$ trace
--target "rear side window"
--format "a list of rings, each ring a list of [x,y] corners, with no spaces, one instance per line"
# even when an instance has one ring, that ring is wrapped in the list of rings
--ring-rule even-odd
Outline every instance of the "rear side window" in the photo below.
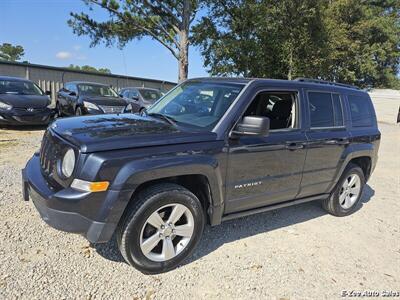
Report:
[[[321,92],[308,92],[310,116],[311,128],[332,127],[344,126],[343,119],[342,106],[340,96],[336,94]]]
[[[349,95],[348,98],[350,108],[352,123],[353,127],[368,127],[373,125],[374,114],[372,106],[370,100],[368,96],[363,96]]]

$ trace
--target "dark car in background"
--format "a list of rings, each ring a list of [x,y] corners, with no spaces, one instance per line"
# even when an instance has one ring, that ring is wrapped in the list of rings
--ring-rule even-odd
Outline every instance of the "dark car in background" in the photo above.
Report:
[[[40,88],[40,87],[31,81],[21,78],[0,76],[0,125],[46,125],[51,121],[54,114],[54,109],[51,108],[50,92],[44,93]]]
[[[149,88],[133,87],[126,88],[122,88],[120,92],[120,96],[130,103],[129,104],[126,111],[133,112],[139,112],[147,108],[153,104],[159,99],[160,99],[162,95],[160,91],[156,89]]]
[[[70,82],[66,83],[62,89],[58,92],[57,96],[56,109],[59,117],[68,116],[77,116],[89,114],[107,114],[120,113],[124,112],[128,103],[123,99],[109,86],[97,83],[85,82]]]

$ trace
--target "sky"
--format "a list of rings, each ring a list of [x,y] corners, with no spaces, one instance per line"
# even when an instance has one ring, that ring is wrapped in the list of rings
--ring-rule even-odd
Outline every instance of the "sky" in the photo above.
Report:
[[[147,38],[130,42],[124,49],[120,50],[117,46],[107,47],[101,44],[93,48],[90,47],[90,40],[87,36],[76,36],[67,24],[71,12],[87,12],[95,17],[104,18],[108,15],[99,9],[89,12],[87,7],[82,0],[0,0],[0,44],[5,43],[17,44],[23,46],[25,50],[25,55],[22,59],[31,63],[63,67],[70,65],[89,65],[98,68],[108,68],[115,74],[158,79],[176,82],[178,74],[178,66],[177,61],[168,50],[155,41]],[[189,78],[207,76],[206,70],[203,66],[203,60],[197,48],[191,47],[189,54]]]

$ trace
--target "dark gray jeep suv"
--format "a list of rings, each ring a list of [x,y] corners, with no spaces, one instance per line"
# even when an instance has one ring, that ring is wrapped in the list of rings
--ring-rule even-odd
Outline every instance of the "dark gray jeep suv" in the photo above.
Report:
[[[374,110],[369,95],[356,87],[328,82],[305,79],[291,81],[255,79],[201,78],[186,81],[173,89],[141,115],[132,114],[89,116],[56,120],[46,131],[40,151],[34,154],[23,171],[23,193],[26,200],[31,199],[45,222],[58,229],[81,234],[94,243],[108,242],[115,232],[121,253],[128,263],[145,273],[165,272],[179,265],[196,248],[206,223],[213,226],[230,219],[319,199],[326,211],[336,216],[345,216],[354,212],[360,201],[363,189],[376,165],[380,136]]]

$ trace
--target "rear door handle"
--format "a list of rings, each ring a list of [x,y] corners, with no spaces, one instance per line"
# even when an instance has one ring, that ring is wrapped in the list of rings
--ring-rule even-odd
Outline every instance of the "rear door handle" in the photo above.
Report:
[[[304,144],[300,143],[287,143],[286,145],[286,149],[291,150],[296,150],[304,148]]]
[[[342,138],[337,140],[337,144],[342,145],[343,145],[349,144],[349,139],[345,138]]]
[[[344,145],[349,144],[349,140],[346,138],[341,138],[339,139],[329,140],[325,142],[325,144],[332,145]]]

